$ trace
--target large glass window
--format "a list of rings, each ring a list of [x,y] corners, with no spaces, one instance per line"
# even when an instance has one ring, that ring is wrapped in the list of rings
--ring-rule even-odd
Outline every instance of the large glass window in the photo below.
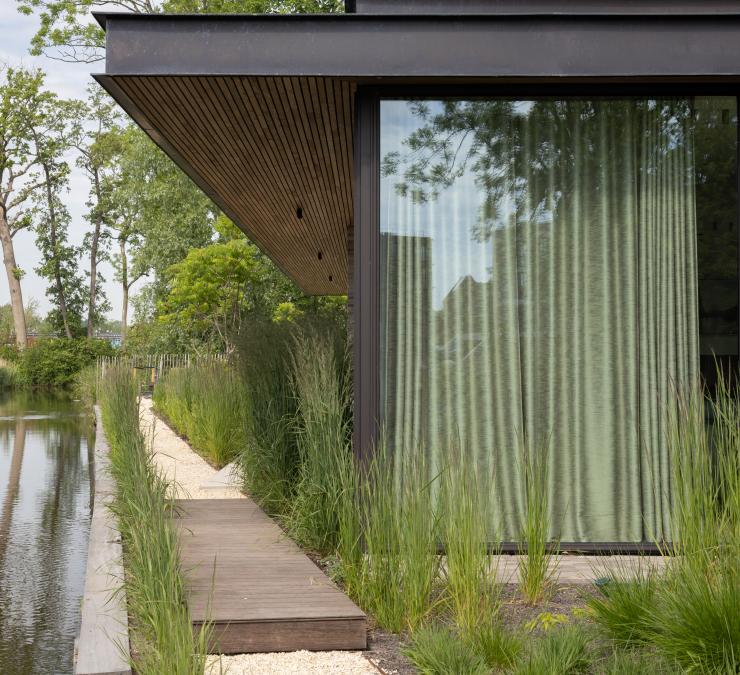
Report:
[[[669,467],[663,437],[663,408],[677,383],[694,381],[715,357],[737,360],[738,314],[736,168],[736,110],[734,98],[698,98],[523,100],[506,99],[382,101],[380,227],[381,270],[381,423],[386,442],[397,455],[424,451],[436,466],[451,446],[462,447],[490,477],[497,510],[493,526],[515,540],[524,510],[517,458],[520,442],[549,442],[553,535],[564,541],[643,541],[668,534]]]

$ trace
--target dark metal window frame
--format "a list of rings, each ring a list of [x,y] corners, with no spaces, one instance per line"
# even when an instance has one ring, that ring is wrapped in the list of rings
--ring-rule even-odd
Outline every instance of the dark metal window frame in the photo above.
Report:
[[[371,457],[378,435],[380,423],[380,112],[381,100],[433,99],[448,98],[468,99],[479,98],[605,97],[618,98],[657,96],[735,96],[740,118],[740,87],[730,83],[679,83],[666,80],[649,82],[601,82],[597,83],[555,82],[515,85],[505,84],[359,87],[356,94],[355,111],[355,204],[353,294],[354,443],[355,453],[364,462]],[[654,543],[616,542],[560,542],[560,550],[594,553],[659,553],[659,548]],[[737,173],[736,194],[738,226],[738,276],[740,280],[740,119],[736,139]],[[504,542],[503,552],[519,552],[519,543]]]

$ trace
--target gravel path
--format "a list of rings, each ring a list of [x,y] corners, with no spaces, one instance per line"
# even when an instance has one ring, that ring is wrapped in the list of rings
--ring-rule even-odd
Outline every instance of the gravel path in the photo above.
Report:
[[[244,497],[235,487],[216,488],[204,486],[214,482],[218,473],[166,424],[152,413],[152,399],[142,398],[140,405],[141,428],[146,437],[151,439],[156,464],[170,480],[175,481],[175,497],[196,499]],[[378,675],[379,671],[372,666],[361,652],[316,652],[301,651],[286,653],[250,654],[211,657],[205,675],[291,675],[310,675],[314,674],[337,675]]]

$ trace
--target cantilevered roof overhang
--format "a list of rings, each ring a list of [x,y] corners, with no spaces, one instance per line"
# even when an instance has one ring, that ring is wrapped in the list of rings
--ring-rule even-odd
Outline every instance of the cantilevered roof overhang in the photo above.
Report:
[[[740,3],[728,0],[572,0],[421,0],[417,6],[408,0],[394,0],[394,13],[423,8],[428,14],[262,15],[141,15],[112,13],[95,15],[106,31],[106,72],[95,76],[137,123],[306,293],[337,294],[348,291],[347,238],[353,224],[353,104],[357,85],[480,83],[613,83],[617,82],[740,83]],[[358,6],[391,7],[389,0],[356,0]],[[457,4],[460,12],[448,13]]]

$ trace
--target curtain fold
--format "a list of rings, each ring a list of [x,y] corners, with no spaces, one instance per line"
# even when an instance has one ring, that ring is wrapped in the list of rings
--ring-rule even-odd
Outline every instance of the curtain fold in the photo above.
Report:
[[[381,422],[387,443],[399,459],[406,453],[425,452],[432,472],[442,467],[451,448],[461,448],[487,478],[496,508],[490,532],[516,541],[525,512],[518,458],[520,443],[548,441],[552,536],[563,541],[627,542],[659,539],[668,533],[669,469],[663,438],[662,413],[675,384],[690,381],[698,375],[698,308],[692,104],[688,99],[634,100],[574,100],[385,102],[381,103],[381,152],[384,169],[381,185]]]

